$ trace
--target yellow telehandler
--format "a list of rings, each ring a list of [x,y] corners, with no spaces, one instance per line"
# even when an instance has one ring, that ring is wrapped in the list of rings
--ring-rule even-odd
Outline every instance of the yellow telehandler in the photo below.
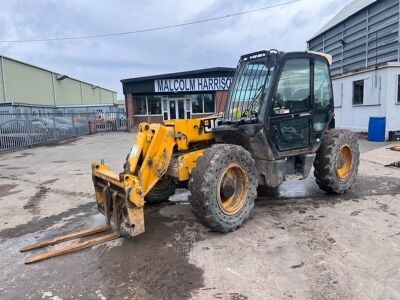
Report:
[[[250,215],[258,191],[262,192],[263,188],[278,187],[285,179],[292,178],[302,179],[308,177],[313,165],[316,181],[320,188],[328,193],[341,194],[350,188],[356,179],[359,162],[359,152],[356,136],[349,131],[335,129],[333,95],[329,66],[333,59],[327,54],[311,52],[293,52],[287,53],[271,50],[247,54],[240,58],[229,92],[229,97],[224,113],[201,119],[182,119],[166,121],[162,124],[140,123],[136,140],[130,151],[122,172],[116,174],[103,162],[92,163],[92,173],[98,210],[105,215],[106,225],[70,234],[26,247],[21,251],[26,251],[56,244],[60,242],[110,230],[113,222],[114,231],[102,236],[32,257],[25,262],[29,263],[81,249],[119,237],[122,230],[133,237],[145,231],[144,208],[146,202],[158,202],[166,200],[174,193],[177,186],[187,187],[190,192],[189,200],[194,214],[202,224],[215,231],[228,232],[237,229]]]

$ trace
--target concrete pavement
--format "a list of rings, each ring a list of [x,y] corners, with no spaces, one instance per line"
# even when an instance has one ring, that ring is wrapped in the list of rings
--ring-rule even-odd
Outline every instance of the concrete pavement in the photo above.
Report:
[[[400,169],[382,167],[386,162],[400,156],[399,152],[388,152],[385,145],[377,145],[362,141],[362,153],[359,177],[353,189],[343,196],[335,197],[327,195],[318,189],[312,175],[304,181],[285,182],[279,189],[271,190],[270,196],[258,199],[251,217],[238,231],[228,234],[213,233],[196,222],[187,203],[169,203],[146,207],[146,234],[133,238],[123,238],[76,253],[56,258],[33,265],[24,265],[24,259],[30,255],[18,253],[21,247],[35,241],[103,223],[103,218],[96,211],[89,166],[93,160],[103,159],[117,171],[121,170],[126,156],[134,140],[134,135],[126,133],[109,133],[93,135],[51,146],[34,148],[0,156],[0,270],[0,299],[7,299],[276,299],[400,299],[400,183]]]

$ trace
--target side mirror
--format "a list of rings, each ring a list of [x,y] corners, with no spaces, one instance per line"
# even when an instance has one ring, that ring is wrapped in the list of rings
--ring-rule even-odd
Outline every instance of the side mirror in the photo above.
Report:
[[[277,55],[275,54],[269,54],[271,55],[267,56],[266,63],[266,67],[268,68],[272,68],[276,66],[277,62]]]

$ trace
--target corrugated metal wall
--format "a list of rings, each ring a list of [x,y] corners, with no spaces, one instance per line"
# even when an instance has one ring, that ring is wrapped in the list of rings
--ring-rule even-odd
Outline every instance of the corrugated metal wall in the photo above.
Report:
[[[332,75],[335,76],[373,66],[377,63],[380,64],[393,61],[399,61],[399,0],[381,0],[360,11],[348,19],[309,41],[309,49],[313,51],[322,51],[333,55]]]

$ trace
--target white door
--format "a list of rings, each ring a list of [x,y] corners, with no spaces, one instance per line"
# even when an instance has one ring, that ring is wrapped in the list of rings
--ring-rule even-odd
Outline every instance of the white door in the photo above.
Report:
[[[187,110],[185,106],[185,99],[183,98],[174,98],[172,99],[168,99],[162,100],[166,102],[164,102],[164,119],[165,121],[166,116],[168,120],[179,119],[185,119],[187,116]]]

